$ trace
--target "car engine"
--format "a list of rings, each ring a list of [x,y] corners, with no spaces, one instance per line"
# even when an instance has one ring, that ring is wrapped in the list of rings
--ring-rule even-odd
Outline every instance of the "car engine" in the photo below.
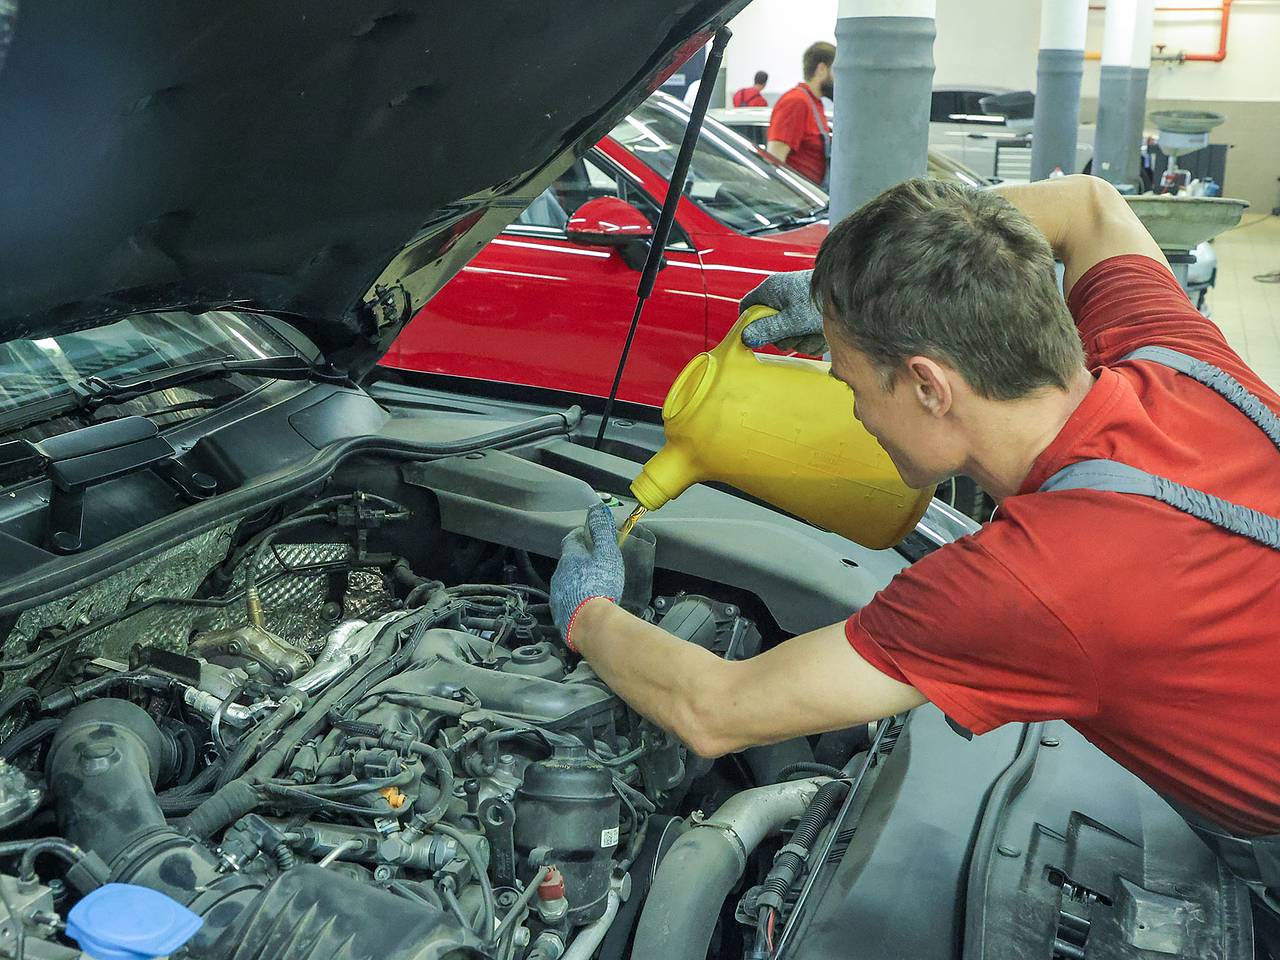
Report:
[[[544,959],[667,955],[671,935],[690,956],[766,956],[808,849],[794,842],[774,861],[784,823],[809,846],[846,785],[837,779],[868,733],[856,730],[819,744],[803,739],[711,762],[634,713],[561,643],[550,619],[546,580],[553,562],[494,544],[441,533],[426,508],[355,488],[216,528],[54,602],[26,610],[6,626],[0,700],[0,887],[8,920],[0,929],[0,951],[12,934],[27,957],[75,957],[76,903],[111,882],[159,891],[200,917],[184,955],[211,958],[479,957]],[[731,658],[751,656],[768,641],[732,598],[653,587],[652,555],[623,602],[676,634]],[[677,869],[682,843],[701,864],[725,857],[721,876],[705,890],[653,905],[654,913],[682,915],[660,931],[640,913],[660,893],[657,861],[670,849]]]

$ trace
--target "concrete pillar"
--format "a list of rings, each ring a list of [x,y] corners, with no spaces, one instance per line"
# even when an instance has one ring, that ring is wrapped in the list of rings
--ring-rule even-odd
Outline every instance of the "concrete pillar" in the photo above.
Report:
[[[1080,93],[1088,13],[1088,0],[1042,0],[1040,39],[1032,148],[1032,180],[1046,179],[1057,167],[1067,174],[1079,172],[1076,155],[1079,120]]]
[[[836,33],[837,52],[834,67],[835,109],[830,178],[831,219],[834,224],[891,185],[927,173],[928,130],[933,70],[936,0],[839,0]]]
[[[1093,173],[1115,184],[1136,187],[1138,181],[1139,151],[1145,111],[1146,89],[1154,13],[1154,0],[1108,0],[1106,13]]]
[[[1141,159],[1140,147],[1145,122],[1147,93],[1153,35],[1155,0],[1137,0],[1132,50],[1130,60],[1130,85],[1128,130],[1132,147],[1125,182],[1132,183],[1140,192],[1140,179]]]

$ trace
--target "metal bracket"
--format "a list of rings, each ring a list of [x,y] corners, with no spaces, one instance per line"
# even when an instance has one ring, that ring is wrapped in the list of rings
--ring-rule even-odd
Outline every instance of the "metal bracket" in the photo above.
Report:
[[[514,886],[516,881],[516,859],[513,830],[515,814],[511,804],[503,798],[489,798],[479,806],[479,818],[490,844],[491,862],[495,880],[498,886]]]

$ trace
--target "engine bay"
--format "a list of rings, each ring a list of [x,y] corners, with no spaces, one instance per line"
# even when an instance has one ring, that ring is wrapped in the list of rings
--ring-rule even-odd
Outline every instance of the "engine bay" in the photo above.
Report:
[[[25,925],[26,956],[80,957],[67,931],[84,934],[74,909],[106,884],[128,884],[163,893],[200,918],[185,955],[210,958],[415,957],[574,958],[640,956],[770,956],[816,841],[848,790],[847,775],[871,743],[866,727],[705,760],[632,711],[558,640],[545,592],[553,560],[441,530],[429,493],[377,482],[354,484],[209,531],[62,599],[26,610],[9,624],[1,669],[0,884],[7,915],[3,937]],[[764,611],[744,611],[744,597],[652,568],[652,556],[623,603],[682,637],[732,659],[751,656],[783,636]],[[706,862],[725,856],[723,875],[699,894],[681,890],[680,852]],[[775,861],[787,825],[792,843]]]

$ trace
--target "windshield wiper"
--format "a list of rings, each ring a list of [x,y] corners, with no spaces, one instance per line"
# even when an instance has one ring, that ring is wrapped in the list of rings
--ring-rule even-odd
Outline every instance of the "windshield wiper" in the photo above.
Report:
[[[813,224],[829,216],[829,206],[824,206],[807,214],[782,217],[775,221],[742,231],[748,235],[755,235],[770,231],[790,229]]]
[[[90,412],[103,405],[120,403],[183,384],[216,376],[241,375],[291,381],[309,381],[339,385],[351,385],[346,374],[331,367],[318,367],[296,354],[249,359],[223,358],[199,361],[171,367],[149,374],[112,380],[91,376],[70,384],[69,392],[26,404],[0,416],[0,434],[44,421],[68,412]]]

